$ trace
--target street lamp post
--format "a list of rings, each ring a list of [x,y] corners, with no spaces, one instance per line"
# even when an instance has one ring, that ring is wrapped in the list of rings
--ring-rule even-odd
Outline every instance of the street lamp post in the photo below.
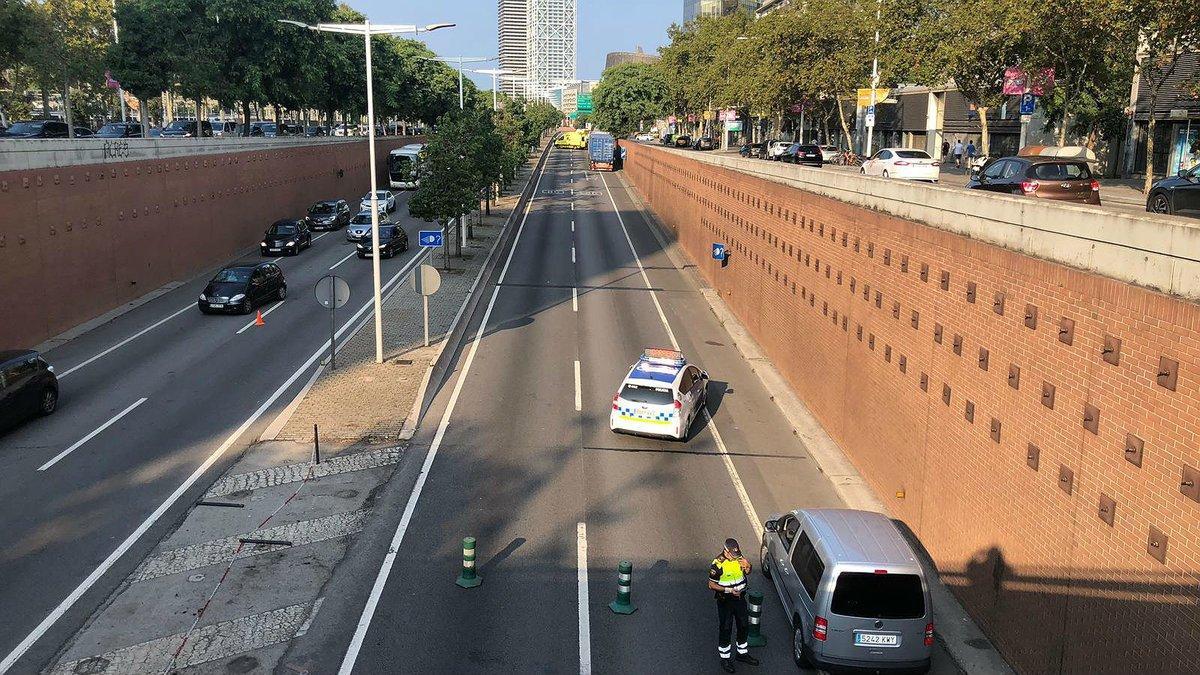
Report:
[[[388,35],[429,32],[437,29],[455,27],[453,23],[432,24],[422,27],[411,25],[392,25],[384,24],[372,26],[369,21],[359,24],[342,24],[322,23],[311,25],[296,21],[280,19],[279,22],[321,32],[363,35],[365,42],[365,62],[367,93],[368,138],[370,165],[370,195],[372,226],[374,310],[376,363],[383,363],[381,280],[379,241],[379,225],[373,94],[373,81],[371,39],[372,35]]]
[[[867,125],[867,141],[865,151],[865,156],[870,156],[873,141],[874,115],[877,102],[876,95],[879,80],[878,67],[878,56],[880,35],[879,26],[881,18],[881,12],[882,0],[877,0],[876,23],[874,37],[874,53],[872,67],[871,89],[870,98],[871,123]]]
[[[455,57],[417,57],[418,59],[428,61],[434,61],[457,64],[460,110],[464,109],[465,105],[464,98],[463,63],[475,63],[493,61],[499,57],[471,57],[457,56]]]
[[[479,70],[473,69],[470,71],[479,74],[490,75],[492,78],[493,104],[493,111],[498,111],[497,85],[497,77],[501,75],[511,75],[515,72],[502,69],[481,69]],[[508,78],[515,80],[522,80],[526,78]]]

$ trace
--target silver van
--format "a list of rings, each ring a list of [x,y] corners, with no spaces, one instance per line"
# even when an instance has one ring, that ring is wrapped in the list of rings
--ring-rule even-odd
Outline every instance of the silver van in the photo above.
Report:
[[[766,520],[762,542],[760,570],[773,582],[793,626],[793,656],[800,668],[925,673],[930,667],[934,633],[930,595],[919,560],[895,525],[883,514],[849,509],[800,509]]]

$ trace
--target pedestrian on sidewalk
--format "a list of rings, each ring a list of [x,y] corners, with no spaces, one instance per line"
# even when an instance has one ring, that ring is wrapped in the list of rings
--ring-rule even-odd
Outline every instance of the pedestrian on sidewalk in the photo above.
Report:
[[[977,151],[976,147],[972,140],[968,142],[966,150],[967,158],[968,158],[967,165],[967,169],[971,168],[973,161],[976,157]]]
[[[962,158],[964,147],[960,139],[956,139],[953,149],[954,161],[956,168],[961,168],[962,164]]]
[[[736,623],[736,660],[752,665],[758,665],[759,661],[748,653],[748,637],[749,615],[744,593],[746,589],[746,578],[751,570],[751,564],[742,556],[737,539],[727,538],[721,552],[713,561],[710,569],[708,587],[715,592],[719,622],[718,649],[723,669],[728,673],[736,672],[732,660],[734,656],[731,641],[731,624]]]
[[[941,153],[939,159],[945,161],[949,157],[950,151],[950,144],[948,140],[943,140],[941,147]]]

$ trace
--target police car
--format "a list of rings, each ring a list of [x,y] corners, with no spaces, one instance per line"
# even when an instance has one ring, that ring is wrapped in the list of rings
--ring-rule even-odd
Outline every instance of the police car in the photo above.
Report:
[[[648,348],[631,368],[613,399],[610,417],[610,429],[616,432],[668,437],[680,440],[686,439],[691,424],[705,405],[708,374],[694,365],[688,364],[682,353],[673,349]]]

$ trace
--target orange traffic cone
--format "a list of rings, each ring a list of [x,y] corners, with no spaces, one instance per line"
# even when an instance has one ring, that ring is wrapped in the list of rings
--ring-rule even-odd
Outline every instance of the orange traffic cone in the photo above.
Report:
[[[261,310],[258,310],[256,319],[254,323],[255,326],[265,326],[265,324]]]

